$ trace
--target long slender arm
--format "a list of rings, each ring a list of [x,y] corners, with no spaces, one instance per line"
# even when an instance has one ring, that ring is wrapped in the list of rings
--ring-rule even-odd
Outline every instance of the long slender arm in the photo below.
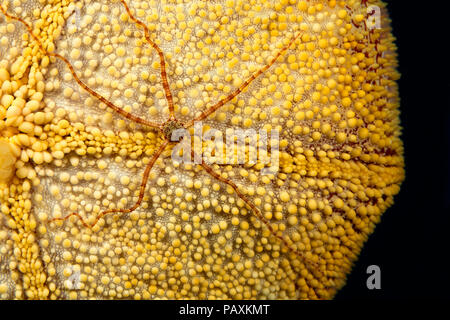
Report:
[[[202,162],[199,165],[209,174],[216,179],[230,186],[235,192],[238,196],[240,198],[249,206],[254,214],[260,221],[264,223],[272,235],[279,239],[289,250],[302,258],[306,260],[304,254],[292,248],[290,244],[281,236],[277,234],[267,219],[263,216],[258,208],[241,192],[236,184],[232,181],[223,177],[219,174],[214,171],[202,158]],[[196,158],[193,149],[191,152],[191,157]],[[316,263],[310,262],[314,264]]]
[[[166,64],[163,51],[159,47],[155,42],[150,39],[150,33],[148,28],[143,22],[138,19],[132,14],[130,9],[127,4],[124,0],[120,0],[125,8],[128,14],[133,21],[144,29],[144,34],[147,41],[157,52],[159,56],[160,60],[161,70],[161,76],[164,90],[169,109],[171,119],[175,119],[174,112],[174,107],[173,98],[168,81],[166,69]]]
[[[72,216],[76,216],[81,222],[85,227],[90,228],[94,227],[103,216],[113,213],[130,213],[136,210],[141,204],[143,200],[146,187],[148,181],[149,175],[155,163],[161,154],[165,149],[169,143],[166,139],[163,143],[153,155],[150,161],[147,165],[145,169],[140,187],[140,190],[138,200],[131,208],[125,209],[112,209],[101,212],[96,218],[92,224],[88,224],[81,216],[80,214],[76,213],[71,213],[64,217],[51,219],[50,222],[55,221],[64,221],[68,219]]]
[[[284,54],[288,49],[300,35],[300,32],[294,37],[292,38],[288,45],[287,45],[280,50],[270,62],[256,72],[242,84],[234,91],[226,97],[222,99],[214,105],[210,107],[205,111],[204,111],[197,117],[186,123],[185,128],[188,128],[194,125],[194,123],[202,120],[206,118],[241,93],[244,89],[250,85],[250,83],[270,68],[282,54]]]
[[[148,121],[132,114],[118,107],[109,101],[101,95],[90,88],[83,82],[79,78],[76,74],[73,67],[68,60],[64,57],[56,53],[51,53],[47,52],[48,55],[56,57],[62,60],[68,67],[71,73],[75,79],[78,84],[85,90],[119,114],[130,120],[143,125],[154,128],[161,128],[161,125],[157,123]]]
[[[126,118],[146,126],[154,128],[160,128],[160,124],[154,123],[133,115],[118,107],[98,93],[92,89],[87,86],[77,75],[72,65],[66,58],[62,56],[57,53],[50,52],[45,49],[42,44],[39,38],[33,34],[33,30],[29,24],[21,18],[13,16],[7,13],[5,9],[0,4],[0,9],[5,16],[13,20],[21,22],[27,29],[30,34],[34,39],[37,43],[41,51],[46,55],[55,57],[61,60],[66,64],[75,80],[82,88],[112,109],[119,114]]]
[[[203,160],[200,164],[206,172],[216,179],[230,186],[235,192],[251,209],[254,214],[260,221],[264,223],[272,235],[279,239],[285,246],[291,252],[302,259],[306,268],[309,269],[312,274],[319,278],[323,277],[322,273],[319,269],[319,264],[305,257],[303,253],[293,248],[287,241],[287,240],[280,235],[276,233],[274,229],[261,213],[257,207],[241,192],[235,183],[228,179],[224,178],[217,173],[207,164]],[[194,154],[191,155],[194,157]]]

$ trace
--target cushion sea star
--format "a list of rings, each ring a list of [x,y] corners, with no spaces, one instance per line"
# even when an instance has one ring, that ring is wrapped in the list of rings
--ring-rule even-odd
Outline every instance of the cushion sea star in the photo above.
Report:
[[[93,0],[14,0],[1,3],[0,37],[0,299],[153,299],[157,298],[238,299],[329,299],[341,288],[364,243],[399,190],[404,177],[403,149],[400,134],[395,46],[384,3],[376,1],[223,0],[219,1]],[[238,128],[260,133],[242,145],[227,145],[201,138],[214,130],[224,136]],[[188,130],[187,146],[200,145],[189,153],[169,137],[182,127]],[[172,160],[177,152],[202,157],[199,163],[185,163]],[[262,132],[278,133],[266,152],[262,151]],[[201,135],[195,134],[194,123],[202,122]],[[368,25],[372,19],[379,19],[379,25]],[[249,159],[253,153],[258,157],[253,164]],[[231,147],[231,153],[218,152]]]

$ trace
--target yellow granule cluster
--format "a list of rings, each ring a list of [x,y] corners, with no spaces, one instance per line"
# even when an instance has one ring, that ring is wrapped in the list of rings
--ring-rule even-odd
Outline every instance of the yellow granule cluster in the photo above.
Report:
[[[302,255],[293,252],[261,222],[229,185],[215,179],[199,166],[172,162],[170,149],[163,153],[152,169],[142,205],[131,214],[110,214],[89,230],[75,217],[63,222],[49,222],[75,211],[92,223],[103,209],[130,208],[138,198],[143,170],[164,137],[156,130],[149,130],[117,114],[78,86],[68,68],[60,61],[43,53],[22,23],[8,19],[0,12],[0,298],[69,299],[152,299],[156,298],[233,299],[330,299],[343,284],[364,243],[387,208],[392,205],[404,177],[398,106],[396,49],[383,2],[375,1],[222,0],[218,1],[127,0],[132,12],[149,27],[153,41],[163,49],[177,118],[187,122],[238,87],[263,66],[297,34],[302,34],[271,68],[251,83],[247,89],[203,121],[206,127],[225,132],[231,128],[279,130],[280,169],[276,174],[262,175],[263,164],[210,165],[224,177],[234,182],[269,222],[274,231]],[[25,19],[48,52],[57,52],[69,60],[82,81],[128,113],[163,123],[170,114],[161,81],[159,57],[145,40],[143,30],[131,21],[120,1],[14,0],[0,3],[10,15]],[[381,28],[367,28],[369,5],[381,7]]]

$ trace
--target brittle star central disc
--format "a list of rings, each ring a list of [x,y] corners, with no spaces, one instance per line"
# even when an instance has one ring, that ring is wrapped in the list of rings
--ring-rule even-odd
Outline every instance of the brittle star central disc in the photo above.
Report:
[[[174,142],[179,140],[174,140],[174,134],[176,130],[182,129],[184,128],[184,124],[179,121],[175,119],[169,119],[168,121],[163,124],[162,129],[163,134],[166,140]]]

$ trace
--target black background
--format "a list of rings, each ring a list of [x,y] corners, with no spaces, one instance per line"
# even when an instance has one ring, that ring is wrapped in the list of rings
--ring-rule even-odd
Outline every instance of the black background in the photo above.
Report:
[[[385,212],[381,222],[364,247],[360,257],[348,279],[347,285],[337,294],[336,299],[355,299],[440,298],[450,298],[450,283],[448,257],[450,253],[449,229],[450,197],[449,181],[450,129],[449,113],[450,75],[447,61],[450,57],[448,48],[441,48],[450,38],[446,35],[450,30],[449,26],[441,28],[434,26],[435,21],[440,20],[439,11],[445,12],[446,8],[436,5],[432,11],[424,2],[419,6],[413,1],[387,0],[394,34],[397,39],[401,78],[399,82],[401,101],[401,118],[405,150],[406,178],[393,206]],[[366,268],[373,264],[381,267],[381,290],[368,290],[366,286]],[[443,22],[448,23],[448,16]]]

